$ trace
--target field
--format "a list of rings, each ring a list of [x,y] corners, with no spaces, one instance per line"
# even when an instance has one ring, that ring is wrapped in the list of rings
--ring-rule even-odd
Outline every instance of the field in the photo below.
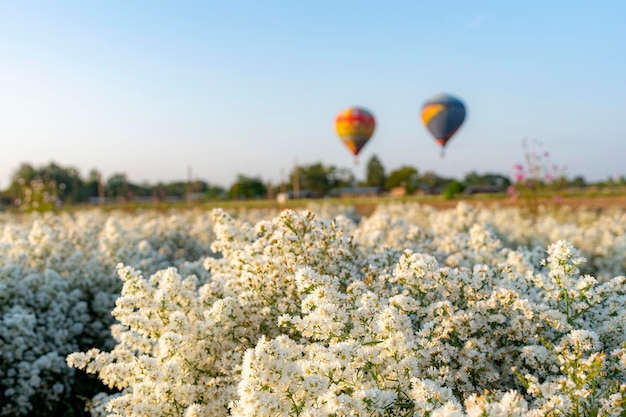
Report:
[[[553,200],[517,201],[478,197],[463,202],[431,197],[402,200],[373,199],[294,201],[279,207],[273,202],[255,202],[214,208],[210,204],[180,208],[125,207],[28,214],[0,213],[0,388],[3,392],[0,415],[229,416],[550,416],[617,416],[626,414],[626,196],[567,196],[557,203]]]
[[[101,208],[109,211],[114,210],[128,210],[147,209],[165,211],[173,209],[192,209],[209,210],[216,208],[222,208],[228,210],[261,209],[275,210],[288,209],[303,209],[312,205],[321,206],[325,205],[350,207],[355,209],[360,215],[369,216],[378,206],[401,203],[406,204],[420,204],[439,209],[449,209],[454,207],[460,202],[468,203],[478,207],[488,207],[492,206],[507,207],[525,207],[542,205],[548,207],[569,207],[575,209],[585,209],[604,210],[614,208],[626,209],[626,187],[616,187],[615,189],[597,190],[593,189],[562,193],[558,201],[554,194],[550,194],[514,201],[506,194],[482,194],[457,196],[453,198],[446,198],[442,195],[424,196],[389,197],[367,197],[289,200],[282,205],[273,199],[230,201],[182,202],[109,204]],[[91,208],[95,206],[68,207],[68,210],[82,210]]]
[[[581,209],[604,210],[615,208],[626,209],[626,194],[621,193],[613,195],[588,195],[584,194],[564,196],[558,201],[555,201],[554,197],[548,197],[538,198],[532,202],[535,205],[541,205],[547,207],[568,207],[574,209]],[[491,207],[495,206],[504,207],[527,207],[529,202],[523,201],[512,201],[508,196],[502,195],[489,196],[484,194],[469,197],[465,196],[460,199],[446,199],[440,196],[434,197],[408,198],[401,201],[405,203],[416,203],[433,207],[439,209],[449,209],[453,208],[461,201],[477,207]],[[361,214],[366,216],[371,214],[380,204],[387,204],[394,203],[395,199],[367,199],[358,199],[348,200],[342,204],[352,205]]]

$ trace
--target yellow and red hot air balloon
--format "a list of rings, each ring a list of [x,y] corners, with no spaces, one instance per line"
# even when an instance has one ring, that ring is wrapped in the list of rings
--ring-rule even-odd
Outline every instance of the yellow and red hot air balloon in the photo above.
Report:
[[[376,124],[373,114],[369,111],[360,107],[350,107],[337,114],[335,121],[335,126],[337,134],[355,157],[355,162],[359,153],[371,137],[375,129]]]

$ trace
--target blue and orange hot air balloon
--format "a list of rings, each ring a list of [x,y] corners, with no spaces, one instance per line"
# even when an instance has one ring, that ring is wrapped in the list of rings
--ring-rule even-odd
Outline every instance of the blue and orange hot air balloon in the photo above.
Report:
[[[375,129],[376,124],[375,119],[371,112],[361,107],[350,107],[337,114],[335,121],[335,126],[337,134],[355,157],[355,163],[359,153],[371,137]]]
[[[443,154],[443,149],[451,138],[461,126],[465,119],[466,115],[466,110],[462,101],[455,97],[447,94],[443,94],[434,97],[427,101],[423,104],[421,116],[423,123],[433,136],[442,148],[442,156]]]

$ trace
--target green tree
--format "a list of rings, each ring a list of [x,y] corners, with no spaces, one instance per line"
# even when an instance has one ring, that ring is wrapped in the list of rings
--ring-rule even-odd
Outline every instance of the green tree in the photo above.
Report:
[[[178,181],[167,183],[161,186],[164,188],[159,188],[159,195],[164,197],[166,196],[179,198],[181,199],[185,197],[187,186],[187,182]]]
[[[332,169],[323,165],[322,163],[315,163],[313,164],[304,166],[300,166],[296,169],[298,170],[297,178],[294,179],[299,182],[299,190],[308,190],[321,195],[325,195],[333,186],[331,177]],[[292,172],[291,177],[292,184],[293,184],[295,172]]]
[[[11,183],[28,183],[33,180],[37,176],[37,172],[31,164],[27,163],[21,163],[17,170],[13,174],[11,178]]]
[[[7,190],[7,194],[14,202],[18,202],[22,200],[24,196],[24,190],[36,177],[37,173],[34,167],[28,163],[21,163],[15,172],[11,175],[11,182]]]
[[[488,173],[483,175],[483,180],[486,185],[498,186],[505,189],[512,184],[510,178],[506,176],[494,173]]]
[[[482,176],[480,175],[475,171],[470,171],[472,172],[467,173],[464,178],[463,181],[466,186],[477,186],[484,185]]]
[[[473,171],[465,175],[463,182],[465,186],[487,186],[498,187],[504,190],[511,184],[511,180],[507,177],[499,174],[493,173],[488,173],[481,175]]]
[[[227,194],[226,190],[223,187],[215,185],[207,184],[207,188],[202,190],[204,193],[206,198],[210,200],[220,200],[225,198]]]
[[[218,199],[222,199],[226,196],[226,192],[223,187],[213,185],[201,180],[197,180],[187,185],[190,193],[201,193],[203,198],[213,200]],[[265,197],[266,191],[260,194]]]
[[[386,180],[385,169],[378,157],[374,154],[367,163],[366,168],[366,180],[365,184],[369,186],[380,187],[385,187]]]
[[[332,188],[354,187],[357,183],[356,179],[351,169],[345,168],[340,168],[332,166],[330,168],[330,181]]]
[[[427,171],[418,178],[419,182],[424,185],[432,189],[438,187],[440,187],[444,185],[446,181],[441,178],[432,171]]]
[[[260,178],[256,177],[249,177],[239,174],[235,183],[231,186],[229,194],[232,199],[245,199],[262,198],[266,196],[267,192],[266,186]]]
[[[389,189],[400,187],[404,187],[407,194],[413,193],[417,184],[418,175],[418,171],[413,167],[407,166],[403,166],[391,172],[387,178],[386,183],[386,188]]]
[[[297,173],[297,179],[300,190],[308,190],[322,196],[326,195],[332,188],[353,186],[355,182],[354,176],[350,170],[344,168],[339,169],[333,166],[325,166],[320,162],[309,165],[299,166]],[[294,178],[295,170],[290,173],[291,184],[294,184]]]
[[[124,198],[128,197],[128,193],[129,189],[126,174],[122,173],[115,173],[107,179],[105,187],[105,193],[107,197],[116,198]]]
[[[460,194],[465,189],[464,185],[460,182],[456,180],[452,180],[446,184],[443,194],[446,199],[451,199],[458,194]]]
[[[569,184],[574,187],[578,188],[582,188],[586,186],[587,185],[585,180],[583,176],[577,176],[571,180]]]
[[[79,172],[75,167],[63,167],[51,161],[48,165],[46,165],[39,169],[39,176],[51,186],[56,185],[59,191],[58,194],[63,201],[69,203],[78,201],[78,194],[83,182]]]
[[[26,188],[30,188],[36,183],[38,188],[42,189],[45,194],[66,203],[79,201],[79,193],[83,183],[82,179],[77,169],[73,167],[63,167],[53,162],[51,162],[46,165],[36,168],[27,163],[22,163],[12,176],[12,181],[8,193],[16,198],[21,198]]]
[[[101,175],[99,171],[95,169],[91,169],[88,174],[86,180],[82,181],[82,185],[78,191],[78,197],[77,201],[87,201],[91,198],[99,197],[99,182]]]

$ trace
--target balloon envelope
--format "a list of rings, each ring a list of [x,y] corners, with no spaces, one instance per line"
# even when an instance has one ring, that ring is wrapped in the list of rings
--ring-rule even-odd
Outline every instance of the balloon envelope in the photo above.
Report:
[[[451,95],[444,94],[436,96],[425,102],[422,108],[422,122],[435,138],[438,144],[444,147],[450,139],[460,127],[465,119],[466,111],[464,104],[461,100]]]
[[[365,109],[358,107],[351,107],[344,110],[337,115],[335,121],[336,132],[353,155],[357,156],[361,150],[372,136],[375,128],[375,119],[371,112]]]

